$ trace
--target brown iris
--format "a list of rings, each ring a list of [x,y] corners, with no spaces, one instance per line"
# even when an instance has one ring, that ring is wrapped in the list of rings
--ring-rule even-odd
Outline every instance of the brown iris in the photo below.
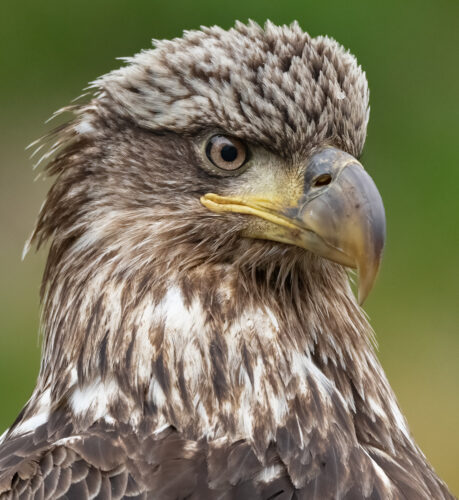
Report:
[[[218,168],[229,171],[233,171],[239,169],[246,162],[247,156],[247,150],[245,144],[240,140],[222,135],[214,135],[208,142],[206,146],[206,154],[209,160]]]

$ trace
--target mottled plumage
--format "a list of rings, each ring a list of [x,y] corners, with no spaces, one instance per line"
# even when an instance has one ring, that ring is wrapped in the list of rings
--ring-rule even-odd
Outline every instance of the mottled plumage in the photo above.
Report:
[[[186,33],[182,38],[155,42],[156,47],[127,60],[128,65],[97,80],[89,102],[65,109],[74,112],[73,120],[49,136],[46,173],[55,178],[30,241],[38,247],[49,242],[49,254],[43,281],[43,356],[36,389],[16,421],[0,440],[0,497],[5,498],[113,498],[411,499],[452,498],[413,440],[372,346],[372,331],[351,290],[344,267],[306,249],[259,237],[272,231],[271,223],[252,215],[207,209],[206,194],[249,197],[259,186],[276,201],[293,192],[309,161],[328,148],[358,157],[364,145],[369,110],[367,81],[355,58],[329,37],[311,38],[297,26],[237,24],[234,29],[207,28]],[[205,146],[215,133],[237,138],[249,146],[247,163],[237,176],[214,168],[206,159]]]

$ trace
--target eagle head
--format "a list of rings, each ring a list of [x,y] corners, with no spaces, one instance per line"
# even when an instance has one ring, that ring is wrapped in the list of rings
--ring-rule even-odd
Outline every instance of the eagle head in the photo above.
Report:
[[[278,27],[268,22],[263,30],[256,23],[238,24],[228,31],[215,27],[185,33],[184,38],[156,42],[156,48],[127,59],[128,65],[95,81],[96,96],[89,104],[76,108],[77,118],[60,138],[73,143],[47,167],[49,172],[60,175],[42,211],[34,237],[39,242],[54,235],[53,250],[59,254],[70,241],[84,259],[93,259],[91,252],[100,253],[98,258],[119,260],[116,273],[149,275],[154,267],[184,269],[211,262],[231,262],[243,269],[270,269],[269,274],[301,262],[325,275],[333,268],[315,255],[360,270],[359,301],[365,299],[376,277],[382,253],[385,232],[384,209],[376,187],[357,160],[364,145],[369,111],[367,80],[356,59],[332,39],[325,37],[312,38],[296,25]]]

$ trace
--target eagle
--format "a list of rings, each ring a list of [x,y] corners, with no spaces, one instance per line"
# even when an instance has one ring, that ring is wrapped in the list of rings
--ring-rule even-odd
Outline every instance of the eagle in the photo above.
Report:
[[[85,100],[63,109],[73,114],[70,120],[39,142],[46,174],[54,179],[27,247],[49,247],[41,290],[43,343],[41,365],[34,393],[0,441],[0,499],[278,499],[453,499],[415,443],[375,353],[373,333],[361,305],[373,286],[381,260],[385,236],[384,208],[377,188],[358,160],[364,145],[369,114],[369,94],[366,76],[354,57],[331,37],[311,37],[296,24],[277,26],[269,21],[262,27],[250,21],[225,30],[217,26],[186,32],[179,39],[154,41],[155,47],[127,59],[124,66],[94,81]],[[358,299],[349,282],[348,268],[358,270]]]

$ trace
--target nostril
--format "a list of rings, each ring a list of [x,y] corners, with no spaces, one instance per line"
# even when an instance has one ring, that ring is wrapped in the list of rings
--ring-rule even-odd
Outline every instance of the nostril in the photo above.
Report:
[[[314,188],[315,187],[320,187],[328,185],[331,181],[332,180],[332,176],[330,174],[326,173],[327,174],[322,174],[315,178],[312,184]]]

